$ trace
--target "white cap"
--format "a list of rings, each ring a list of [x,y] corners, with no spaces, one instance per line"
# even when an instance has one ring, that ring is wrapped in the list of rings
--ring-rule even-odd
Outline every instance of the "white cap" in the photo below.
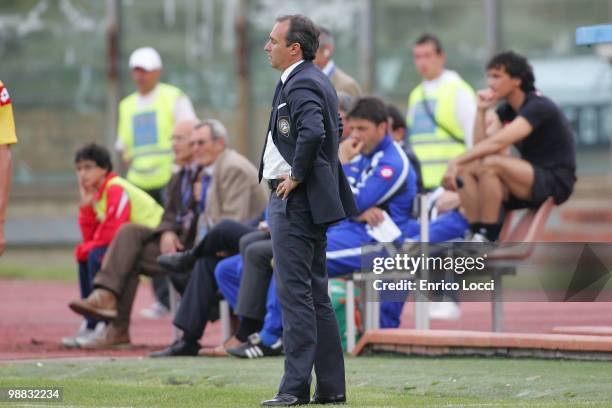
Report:
[[[161,70],[162,66],[161,58],[159,54],[154,48],[150,47],[143,47],[135,50],[132,53],[129,60],[129,67],[132,69],[137,68],[141,68],[147,71]]]

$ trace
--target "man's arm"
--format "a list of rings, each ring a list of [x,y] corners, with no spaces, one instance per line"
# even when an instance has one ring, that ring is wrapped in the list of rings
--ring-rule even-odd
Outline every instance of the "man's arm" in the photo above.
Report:
[[[4,225],[5,221],[11,182],[12,172],[12,160],[9,144],[4,144],[0,146],[0,256],[4,251],[6,242],[4,232]]]
[[[525,138],[532,132],[533,127],[523,116],[519,116],[495,134],[483,140],[471,150],[459,156],[455,160],[456,164],[460,166],[468,163],[474,160],[482,158],[492,154],[496,154]]]
[[[298,132],[293,162],[291,164],[290,175],[280,176],[283,180],[276,189],[276,193],[283,199],[287,199],[291,191],[307,178],[314,164],[321,144],[326,134],[323,119],[323,98],[314,91],[314,85],[307,80],[301,80],[294,84],[287,96],[287,102],[291,115],[291,125],[297,127]]]
[[[182,196],[181,188],[181,180],[183,172],[175,173],[167,185],[167,193],[168,191],[167,199],[162,218],[160,224],[157,229],[158,232],[169,231],[179,232],[180,228],[177,224],[176,219],[180,208]]]
[[[308,177],[318,153],[319,147],[326,133],[323,121],[323,102],[321,96],[312,89],[307,81],[301,81],[293,85],[294,87],[287,96],[287,102],[291,112],[291,124],[297,127],[297,137],[295,153],[293,161],[291,165],[291,175],[294,180],[302,182]]]
[[[358,209],[360,213],[372,207],[380,205],[387,201],[396,192],[405,184],[410,170],[410,167],[407,161],[401,164],[388,162],[390,161],[381,160],[377,166],[369,170],[367,174],[362,177],[360,175],[353,189],[353,196]]]
[[[449,163],[446,173],[443,179],[443,187],[453,191],[457,190],[456,179],[459,167],[475,160],[480,159],[493,154],[498,154],[507,148],[528,136],[532,132],[533,128],[531,124],[522,116],[518,116],[509,124],[493,135],[483,140],[474,146],[472,150],[466,152],[458,156]]]
[[[456,91],[455,102],[455,113],[456,119],[459,124],[462,131],[466,148],[468,149],[472,148],[475,143],[474,138],[474,128],[477,111],[477,106],[474,94],[470,91],[460,88]]]
[[[77,260],[81,261],[85,261],[90,251],[95,248],[108,246],[114,238],[122,225],[130,221],[131,205],[126,191],[120,185],[113,185],[107,189],[107,197],[106,212],[103,221],[97,224],[93,233],[89,240],[85,239],[83,243],[77,246],[76,252]]]

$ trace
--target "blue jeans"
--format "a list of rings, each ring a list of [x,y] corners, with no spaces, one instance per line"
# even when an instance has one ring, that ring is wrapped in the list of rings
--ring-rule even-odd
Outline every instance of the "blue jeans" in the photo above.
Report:
[[[105,247],[97,247],[91,250],[86,261],[78,262],[79,272],[79,281],[81,296],[82,299],[87,298],[91,293],[93,289],[93,284],[94,278],[101,266],[102,261],[108,247],[104,246]],[[87,329],[94,329],[98,321],[91,318],[87,318]]]

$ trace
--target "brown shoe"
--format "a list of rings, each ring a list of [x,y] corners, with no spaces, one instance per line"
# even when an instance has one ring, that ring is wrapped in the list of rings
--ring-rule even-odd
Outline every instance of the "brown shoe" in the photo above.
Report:
[[[100,320],[113,320],[117,318],[117,301],[114,294],[109,290],[98,288],[93,291],[86,299],[73,301],[69,303],[69,307],[75,312],[84,316],[94,318]]]
[[[209,347],[200,349],[198,355],[202,356],[213,357],[226,357],[230,355],[226,351],[226,349],[240,346],[245,343],[243,343],[234,336],[232,336],[222,344],[217,346],[213,348]]]
[[[129,334],[127,327],[118,327],[111,323],[101,332],[99,336],[95,336],[78,341],[79,347],[86,349],[126,349],[131,347],[131,344]]]

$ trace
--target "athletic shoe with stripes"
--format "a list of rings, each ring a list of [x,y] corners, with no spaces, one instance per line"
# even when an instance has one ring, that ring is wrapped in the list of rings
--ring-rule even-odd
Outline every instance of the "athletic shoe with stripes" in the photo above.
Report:
[[[278,356],[283,354],[282,339],[279,338],[273,345],[269,346],[263,344],[258,333],[254,333],[248,337],[248,342],[238,347],[227,349],[228,353],[236,357],[253,359],[272,356]]]

